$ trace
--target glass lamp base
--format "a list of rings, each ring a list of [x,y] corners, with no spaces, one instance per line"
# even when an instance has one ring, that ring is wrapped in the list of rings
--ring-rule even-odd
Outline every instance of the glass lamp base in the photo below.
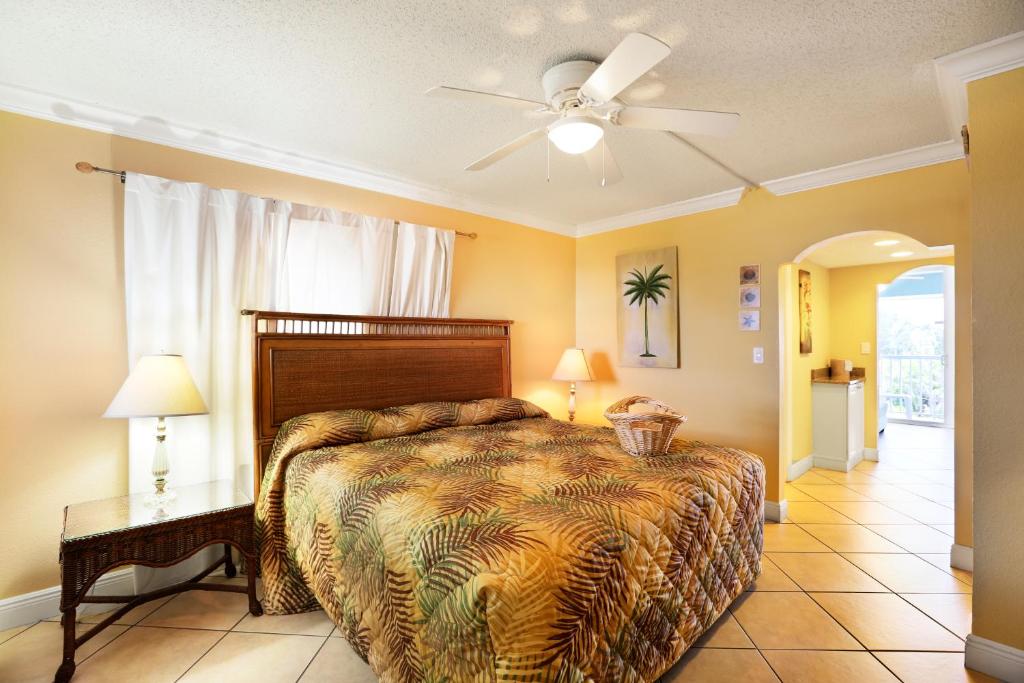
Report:
[[[163,491],[155,492],[148,494],[144,499],[144,505],[148,508],[162,508],[167,506],[176,499],[176,493],[172,490],[163,489]]]

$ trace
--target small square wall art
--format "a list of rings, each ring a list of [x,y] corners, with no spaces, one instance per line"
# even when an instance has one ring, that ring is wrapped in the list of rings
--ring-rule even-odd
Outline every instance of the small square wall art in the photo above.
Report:
[[[739,329],[742,331],[760,331],[760,318],[758,310],[741,310],[739,313]]]
[[[758,285],[740,286],[740,308],[760,308],[760,286]]]
[[[755,285],[760,284],[760,266],[755,264],[753,265],[745,265],[740,267],[740,285]]]

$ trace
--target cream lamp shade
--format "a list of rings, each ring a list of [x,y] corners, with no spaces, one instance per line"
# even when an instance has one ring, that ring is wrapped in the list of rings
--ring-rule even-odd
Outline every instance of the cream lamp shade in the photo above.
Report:
[[[578,348],[569,348],[564,351],[558,364],[552,376],[553,380],[573,381],[591,381],[593,378],[583,350]]]
[[[145,417],[167,417],[206,414],[208,409],[190,374],[184,359],[179,355],[147,355],[140,359],[105,412],[103,417],[114,418]]]

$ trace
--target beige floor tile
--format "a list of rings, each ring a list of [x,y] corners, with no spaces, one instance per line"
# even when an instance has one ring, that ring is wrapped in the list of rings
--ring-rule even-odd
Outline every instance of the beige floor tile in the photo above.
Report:
[[[895,501],[887,503],[888,506],[924,524],[955,524],[953,509],[931,501],[920,500],[918,501]]]
[[[829,506],[846,517],[859,524],[912,524],[916,521],[895,510],[887,504],[876,502],[829,502]]]
[[[766,651],[764,655],[776,673],[784,683],[847,683],[854,680],[860,683],[899,683],[899,679],[895,677],[876,659],[869,652],[786,651]]]
[[[730,612],[726,611],[716,622],[693,646],[699,648],[707,647],[716,648],[753,648],[754,646]]]
[[[124,625],[135,625],[147,616],[151,614],[172,599],[173,596],[142,604],[130,611],[113,623]],[[108,610],[101,613],[83,615],[78,619],[79,623],[94,624],[101,622],[115,610]]]
[[[888,504],[892,507],[922,523],[930,525],[937,524],[953,525],[955,521],[953,503],[940,503],[922,499],[915,501],[895,501]]]
[[[805,591],[888,592],[888,589],[838,554],[827,553],[770,553],[769,558],[773,562]]]
[[[920,524],[902,525],[894,525],[881,524],[877,525],[866,525],[868,529],[880,535],[913,553],[940,553],[944,551],[948,552],[953,541],[950,537],[928,526]]]
[[[870,650],[882,650],[962,651],[964,646],[961,640],[920,612],[897,595],[870,593],[814,593],[810,596],[823,607],[844,627]]]
[[[129,630],[79,666],[73,680],[77,683],[125,681],[136,683],[170,683],[176,680],[183,674],[224,636],[222,632],[207,630],[177,629],[137,627]]]
[[[921,593],[971,593],[971,587],[914,555],[906,554],[890,554],[842,553],[845,557],[894,592]]]
[[[964,656],[960,653],[891,652],[879,652],[875,655],[905,683],[998,683],[997,679],[992,678],[984,674],[964,668]]]
[[[0,681],[9,681],[21,683],[51,683],[62,658],[62,645],[63,629],[57,622],[40,622],[0,644]],[[127,626],[112,625],[101,632],[85,643],[76,653],[76,662],[80,665],[92,655],[129,629]],[[79,628],[80,633],[85,629]]]
[[[745,594],[735,602],[731,609],[738,622],[759,649],[808,649],[859,650],[863,648],[818,605],[804,593],[782,592],[754,592]]]
[[[946,573],[951,574],[965,584],[973,586],[973,574],[970,572],[951,567],[949,553],[931,554],[927,554],[917,553],[917,556]]]
[[[792,486],[808,494],[813,500],[822,502],[835,501],[866,501],[870,499],[859,493],[839,484],[831,484],[827,485],[817,484],[797,484]]]
[[[878,482],[875,478],[868,473],[854,469],[848,472],[825,470],[818,472],[824,477],[832,481],[840,484],[859,483],[865,484]]]
[[[841,514],[835,509],[821,502],[790,502],[788,506],[787,518],[796,523],[827,523],[832,524],[855,523],[850,519]]]
[[[790,484],[785,484],[784,489],[784,494],[787,501],[811,501],[815,500],[811,496],[799,489],[796,485]]]
[[[874,470],[880,467],[884,467],[883,464],[876,460],[863,460],[854,467],[854,471],[860,471],[869,473]]]
[[[829,548],[802,529],[793,524],[766,524],[764,528],[764,550],[779,552],[830,552]]]
[[[762,556],[762,571],[754,583],[747,588],[748,591],[800,591],[799,587],[774,564],[768,559]]]
[[[801,524],[800,527],[837,552],[906,553],[906,550],[887,540],[865,527],[858,525],[840,524],[836,525],[814,524]]]
[[[915,473],[931,482],[951,487],[955,486],[955,472],[952,470],[944,469],[942,470],[925,470],[915,471]]]
[[[32,626],[34,624],[27,624],[0,631],[0,644],[6,641]]]
[[[894,501],[922,501],[921,497],[899,486],[883,483],[861,484],[854,483],[845,485],[851,489],[866,496],[868,499],[881,502]]]
[[[337,638],[329,638],[316,655],[300,679],[300,683],[376,683],[378,679],[367,664],[356,654],[345,640]]]
[[[195,683],[206,681],[217,683],[232,680],[258,680],[262,683],[295,682],[327,639],[323,637],[232,632],[227,634],[181,678],[182,682]]]
[[[176,596],[150,615],[141,621],[139,625],[152,626],[229,630],[237,624],[248,612],[248,598],[245,594],[207,591],[190,591]]]
[[[734,683],[739,680],[748,683],[777,683],[778,679],[759,652],[753,650],[700,648],[690,650],[660,679],[660,683],[688,683],[692,681],[698,681],[702,683]]]
[[[968,594],[902,594],[903,598],[961,638],[965,639],[971,631],[972,615],[972,596]]]
[[[933,449],[952,448],[954,431],[950,428],[926,426],[909,425],[891,422],[879,438],[880,445],[887,448],[914,448],[919,449],[928,448]]]
[[[795,485],[804,484],[833,484],[834,482],[826,477],[815,471],[809,471],[799,477],[791,482],[790,483]]]
[[[340,631],[336,626],[335,629],[328,635],[331,637],[342,638],[344,637]]]
[[[926,484],[931,482],[917,474],[912,470],[896,469],[879,469],[871,472],[871,476],[880,482],[894,485],[911,484]]]
[[[934,483],[926,484],[904,484],[900,486],[905,489],[925,499],[940,503],[951,503],[955,500],[953,487]]]
[[[329,636],[336,626],[323,610],[289,615],[265,615],[257,617],[248,614],[231,630],[240,632],[271,633],[290,635]]]

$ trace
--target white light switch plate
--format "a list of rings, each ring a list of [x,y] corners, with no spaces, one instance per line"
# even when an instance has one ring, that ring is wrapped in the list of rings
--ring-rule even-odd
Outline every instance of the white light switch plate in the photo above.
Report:
[[[862,355],[867,355],[871,353],[871,346],[870,342],[860,342],[860,351]]]
[[[764,364],[764,351],[763,347],[753,347],[753,363],[758,364]]]

